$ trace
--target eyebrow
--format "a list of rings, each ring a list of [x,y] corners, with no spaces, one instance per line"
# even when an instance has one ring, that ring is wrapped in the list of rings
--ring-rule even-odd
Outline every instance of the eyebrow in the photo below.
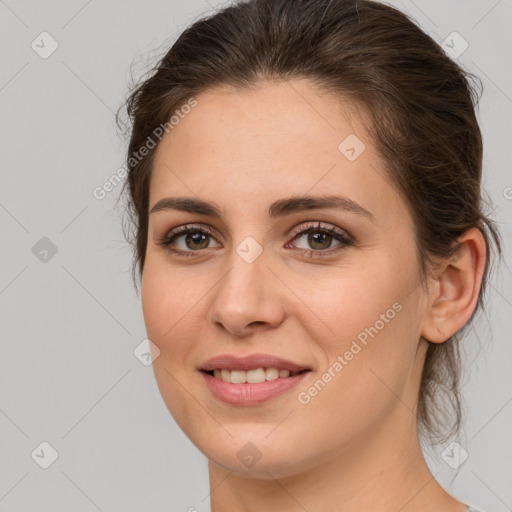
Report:
[[[375,222],[374,215],[368,210],[356,202],[344,196],[325,195],[321,196],[295,196],[275,201],[270,206],[268,212],[269,217],[274,218],[278,218],[298,212],[309,210],[324,209],[339,209],[362,215]],[[149,214],[164,210],[175,210],[182,211],[194,214],[210,216],[216,218],[221,218],[221,213],[220,209],[216,203],[192,197],[169,197],[159,200],[152,208]]]

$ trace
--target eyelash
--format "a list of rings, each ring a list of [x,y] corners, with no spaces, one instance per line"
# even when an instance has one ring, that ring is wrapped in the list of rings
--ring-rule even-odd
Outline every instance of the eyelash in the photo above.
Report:
[[[320,222],[303,225],[298,228],[294,229],[292,241],[302,236],[311,232],[317,232],[332,235],[336,240],[340,242],[340,246],[335,246],[335,249],[330,248],[325,250],[303,249],[299,249],[305,256],[313,258],[318,257],[323,257],[325,254],[330,255],[354,244],[353,239],[340,230],[332,227],[322,227]],[[188,225],[184,225],[174,229],[166,234],[164,238],[157,242],[158,245],[162,245],[171,253],[181,257],[193,257],[195,253],[202,252],[202,250],[192,250],[186,251],[173,249],[171,244],[177,237],[190,233],[200,233],[213,237],[212,231],[208,228],[200,226]]]

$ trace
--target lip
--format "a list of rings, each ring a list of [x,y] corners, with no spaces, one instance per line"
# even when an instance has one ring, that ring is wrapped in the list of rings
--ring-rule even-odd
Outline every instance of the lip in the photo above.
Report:
[[[311,372],[305,371],[296,375],[285,378],[278,378],[274,380],[257,383],[228,383],[203,371],[200,372],[212,394],[217,398],[222,401],[232,405],[245,406],[252,406],[260,404],[282,394],[296,386]]]
[[[286,392],[300,383],[311,370],[310,367],[269,354],[258,353],[244,356],[237,356],[230,354],[222,354],[207,360],[199,369],[211,393],[220,400],[231,405],[248,406],[258,405]],[[219,369],[248,371],[257,368],[267,368],[288,369],[291,373],[302,372],[296,375],[258,383],[228,383],[205,372]]]
[[[312,370],[307,366],[303,365],[275,356],[268,354],[257,353],[240,357],[230,354],[221,354],[206,361],[199,370],[210,371],[217,369],[238,370],[247,371],[261,367],[268,368],[287,369],[292,373],[299,372],[303,370]]]

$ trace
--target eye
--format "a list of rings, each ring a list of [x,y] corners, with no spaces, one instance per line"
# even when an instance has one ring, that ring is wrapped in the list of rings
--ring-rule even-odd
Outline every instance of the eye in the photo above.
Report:
[[[294,230],[297,234],[292,240],[299,240],[303,238],[307,247],[299,247],[300,250],[305,252],[307,256],[313,257],[322,256],[326,253],[330,255],[334,252],[341,250],[347,246],[353,245],[353,240],[343,231],[331,226],[323,227],[320,222],[314,224],[304,225]],[[333,241],[338,241],[337,245],[332,245]]]
[[[164,239],[158,242],[158,245],[164,245],[169,252],[186,257],[193,256],[193,252],[197,252],[203,249],[207,249],[211,240],[214,240],[211,230],[206,227],[186,225],[174,229],[166,235]],[[178,239],[179,243],[175,243]]]

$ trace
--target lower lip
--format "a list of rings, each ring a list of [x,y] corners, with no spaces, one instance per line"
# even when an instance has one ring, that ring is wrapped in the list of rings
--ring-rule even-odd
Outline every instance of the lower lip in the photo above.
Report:
[[[248,406],[260,404],[277,396],[293,388],[307,376],[311,372],[307,371],[298,374],[292,377],[280,378],[271,381],[267,381],[259,383],[228,383],[201,370],[201,373],[213,395],[225,402],[234,405],[239,405]]]

